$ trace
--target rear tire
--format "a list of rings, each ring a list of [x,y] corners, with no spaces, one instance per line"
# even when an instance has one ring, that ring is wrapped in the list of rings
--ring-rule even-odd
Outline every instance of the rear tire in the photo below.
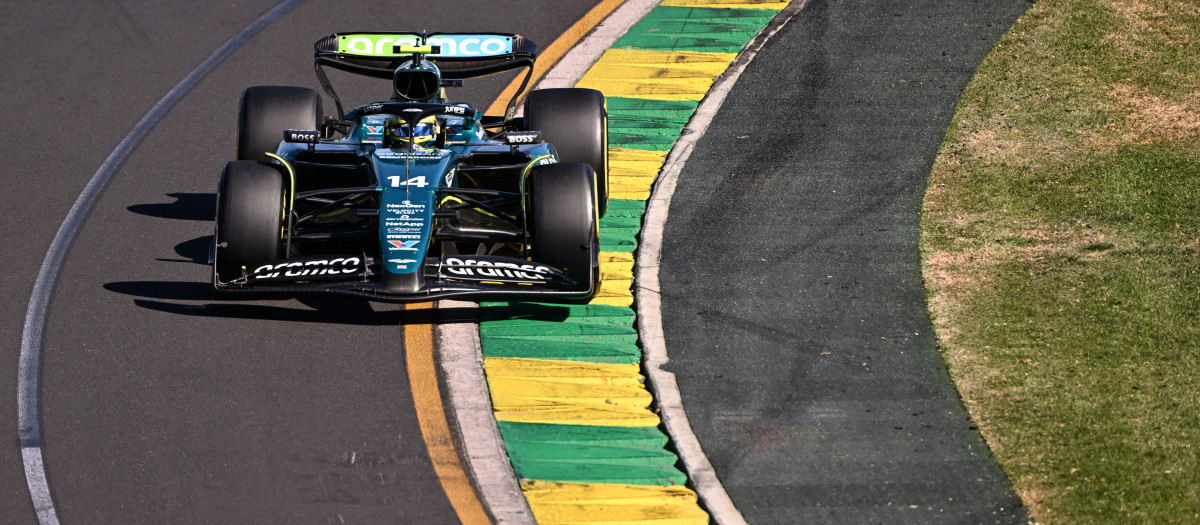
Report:
[[[529,175],[529,205],[527,209],[532,248],[532,260],[562,269],[583,290],[590,284],[594,293],[599,289],[600,277],[598,265],[599,245],[596,209],[594,205],[594,187],[595,174],[589,165],[579,163],[562,163],[535,167]]]
[[[322,115],[322,98],[313,90],[308,88],[284,86],[253,86],[244,91],[241,101],[238,122],[237,160],[268,161],[267,152],[275,153],[283,137],[283,131],[287,129],[320,130]]]
[[[284,207],[284,187],[282,174],[272,165],[254,161],[239,160],[226,163],[222,171],[217,198],[214,267],[214,282],[228,282],[241,277],[243,268],[250,274],[259,266],[277,261],[281,258],[282,248],[281,236]]]
[[[596,202],[602,217],[606,211],[608,203],[608,188],[607,114],[603,94],[596,90],[580,88],[539,89],[530,92],[525,101],[524,116],[525,130],[541,131],[544,139],[555,147],[561,162],[582,162],[592,167],[596,175]]]

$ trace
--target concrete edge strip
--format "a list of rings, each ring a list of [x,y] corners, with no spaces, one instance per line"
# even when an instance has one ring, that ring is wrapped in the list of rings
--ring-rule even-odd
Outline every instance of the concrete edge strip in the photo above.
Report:
[[[480,496],[496,523],[504,525],[532,525],[536,522],[518,483],[512,466],[509,461],[494,414],[487,382],[482,366],[483,359],[477,323],[449,323],[435,325],[434,344],[444,376],[447,393],[462,443],[463,460],[475,481]],[[436,309],[476,309],[476,303],[461,301],[439,301]]]
[[[700,104],[670,153],[655,183],[653,193],[648,201],[635,264],[637,321],[644,354],[645,371],[666,429],[702,502],[716,523],[723,525],[745,525],[746,521],[725,490],[693,431],[682,403],[682,397],[673,373],[662,369],[669,361],[663,332],[659,272],[663,235],[671,200],[683,167],[699,139],[704,135],[727,96],[748,64],[769,39],[781,30],[793,16],[807,5],[808,0],[794,0],[781,11],[749,42],[727,70],[716,81]]]
[[[44,332],[55,285],[70,247],[104,188],[128,156],[166,114],[221,62],[262,30],[302,4],[306,0],[284,0],[266,12],[215,51],[156,103],[110,154],[89,181],[69,211],[49,247],[33,287],[24,323],[18,367],[18,424],[19,440],[27,484],[38,521],[41,525],[59,524],[43,462],[44,437],[41,432],[40,393],[41,363]]]
[[[462,439],[464,460],[473,476],[485,505],[499,524],[523,525],[536,523],[510,463],[493,411],[490,392],[482,366],[482,352],[477,322],[439,325],[435,329],[435,344],[445,376],[447,392]],[[536,88],[571,87],[596,60],[661,0],[629,0],[609,15],[586,37],[559,60],[534,87]],[[440,301],[437,308],[478,308],[476,303],[458,301]]]

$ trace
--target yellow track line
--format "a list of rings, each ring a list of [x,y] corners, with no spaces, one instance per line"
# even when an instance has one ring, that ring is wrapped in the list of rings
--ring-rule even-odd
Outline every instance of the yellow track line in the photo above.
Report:
[[[432,325],[417,324],[404,326],[407,364],[411,390],[422,434],[436,473],[444,491],[459,519],[464,525],[491,524],[490,520],[463,466],[454,444],[454,438],[450,432],[440,393],[433,351]],[[431,302],[407,305],[408,310],[431,310]]]
[[[600,22],[619,6],[627,0],[605,0],[594,7],[538,55],[528,87],[535,85],[545,74],[556,63]],[[521,73],[507,86],[488,109],[483,114],[488,115],[500,115],[506,110],[509,101],[516,95],[525,73]]]

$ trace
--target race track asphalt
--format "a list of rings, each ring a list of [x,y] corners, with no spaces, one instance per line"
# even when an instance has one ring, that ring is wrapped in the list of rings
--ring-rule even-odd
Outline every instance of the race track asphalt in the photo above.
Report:
[[[752,61],[683,169],[667,220],[660,271],[666,344],[692,426],[731,498],[750,523],[1022,523],[1028,518],[969,420],[944,369],[925,307],[918,249],[919,217],[926,179],[959,96],[980,60],[1029,4],[1026,0],[914,0],[902,2],[812,0]]]
[[[331,32],[360,30],[500,31],[522,33],[544,47],[597,2],[458,2],[306,2],[265,29],[228,58],[164,117],[117,171],[74,243],[52,299],[44,349],[41,400],[46,470],[59,517],[64,523],[452,523],[456,521],[429,463],[408,389],[400,325],[430,320],[402,314],[397,307],[342,301],[216,301],[210,294],[205,260],[218,171],[233,156],[238,96],[245,87],[259,83],[317,87],[312,68],[312,43]],[[11,446],[0,448],[0,523],[35,523],[16,439],[16,371],[25,311],[43,256],[70,207],[99,166],[149,109],[215,50],[278,2],[267,0],[141,3],[52,1],[0,4],[0,25],[13,49],[0,56],[0,106],[11,130],[0,137],[7,205],[0,209],[0,233],[5,245],[0,326],[6,374],[0,374],[0,421],[7,421]],[[333,78],[345,100],[360,103],[387,97],[387,85],[342,75]],[[485,107],[501,90],[507,77],[467,85],[460,96]]]

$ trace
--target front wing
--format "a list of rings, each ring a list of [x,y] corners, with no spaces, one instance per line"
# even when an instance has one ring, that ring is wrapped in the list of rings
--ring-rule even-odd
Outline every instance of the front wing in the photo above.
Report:
[[[354,256],[347,257],[296,258],[262,266],[225,283],[214,273],[213,286],[222,296],[269,296],[273,298],[304,295],[325,294],[359,297],[378,302],[411,303],[445,299],[476,300],[500,300],[511,299],[559,301],[585,300],[596,294],[598,268],[591,268],[587,283],[572,282],[560,269],[515,258],[480,256],[454,256],[427,259],[420,272],[407,275],[396,275],[381,271],[378,262]]]

